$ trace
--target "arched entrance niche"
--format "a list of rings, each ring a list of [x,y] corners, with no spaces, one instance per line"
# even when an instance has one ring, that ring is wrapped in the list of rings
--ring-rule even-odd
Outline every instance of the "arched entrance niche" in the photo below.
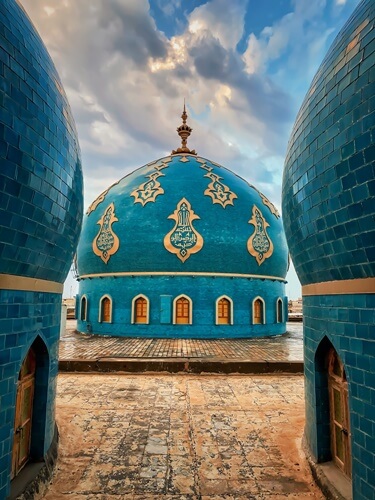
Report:
[[[28,351],[21,365],[17,382],[17,388],[15,412],[11,478],[13,479],[23,468],[30,461],[42,461],[44,456],[45,427],[46,423],[49,374],[49,356],[47,348],[42,339],[38,336]]]
[[[350,422],[348,384],[345,368],[336,350],[328,338],[324,337],[318,347],[315,357],[315,380],[316,402],[316,418],[318,462],[324,462],[332,460],[345,475],[351,478],[351,454],[350,431]]]
[[[345,369],[335,349],[332,347],[327,357],[328,365],[328,385],[330,412],[331,450],[332,458],[336,465],[349,477],[351,477],[351,458],[350,435],[350,420],[348,398],[348,386]]]

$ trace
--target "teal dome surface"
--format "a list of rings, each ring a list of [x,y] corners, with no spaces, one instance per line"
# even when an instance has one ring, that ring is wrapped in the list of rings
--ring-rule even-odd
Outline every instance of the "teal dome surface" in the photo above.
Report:
[[[375,1],[362,1],[334,41],[314,78],[298,114],[289,142],[284,171],[282,203],[285,229],[290,251],[297,273],[302,285],[337,280],[357,279],[375,276],[375,229],[374,218],[375,196],[375,48],[374,37]]]
[[[62,85],[53,63],[41,39],[21,6],[13,0],[1,0],[0,5],[0,170],[0,274],[15,275],[63,283],[67,275],[76,250],[81,226],[83,209],[83,182],[80,152],[74,120]]]
[[[176,154],[152,162],[129,174],[102,193],[90,206],[85,217],[77,254],[78,272],[80,278],[92,275],[124,273],[203,273],[252,275],[285,278],[288,265],[288,252],[281,219],[274,205],[253,186],[226,168],[199,156],[188,154]]]

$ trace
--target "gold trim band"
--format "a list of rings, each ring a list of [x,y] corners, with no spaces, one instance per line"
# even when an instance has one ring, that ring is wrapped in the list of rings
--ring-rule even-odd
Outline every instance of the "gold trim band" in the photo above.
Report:
[[[317,283],[302,286],[302,296],[328,295],[362,294],[371,294],[375,293],[375,278],[371,277],[372,278],[363,278],[348,280],[340,280]]]
[[[56,282],[39,279],[6,274],[0,274],[0,289],[27,291],[42,292],[57,293],[62,294],[64,285]]]
[[[78,279],[102,278],[103,277],[116,277],[155,276],[198,276],[215,277],[238,278],[245,278],[268,279],[278,281],[286,283],[286,280],[283,278],[272,276],[262,275],[248,274],[214,273],[192,272],[117,272],[113,273],[91,274],[79,276]]]

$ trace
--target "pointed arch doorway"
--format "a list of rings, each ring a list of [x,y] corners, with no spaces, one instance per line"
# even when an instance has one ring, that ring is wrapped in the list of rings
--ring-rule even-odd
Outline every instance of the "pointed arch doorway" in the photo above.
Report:
[[[331,448],[332,458],[336,465],[349,477],[351,477],[351,459],[350,436],[350,424],[348,398],[348,385],[344,367],[335,349],[332,347],[328,354],[328,384],[330,417],[331,439]]]
[[[28,462],[30,455],[31,439],[32,421],[35,387],[36,357],[33,348],[30,348],[23,362],[18,376],[16,402],[15,415],[14,438],[13,442],[11,479],[13,479]]]

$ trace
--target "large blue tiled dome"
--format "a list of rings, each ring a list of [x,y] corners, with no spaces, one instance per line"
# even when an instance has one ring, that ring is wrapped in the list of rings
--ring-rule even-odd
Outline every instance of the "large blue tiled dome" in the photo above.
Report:
[[[290,251],[298,276],[303,284],[374,276],[375,246],[375,226],[373,217],[375,202],[374,162],[375,158],[375,106],[374,85],[375,77],[374,60],[375,56],[374,25],[375,2],[364,1],[358,7],[336,38],[314,78],[297,117],[288,146],[283,181],[283,218]]]
[[[0,115],[0,273],[63,282],[68,272],[78,240],[83,211],[82,174],[79,146],[73,118],[57,72],[43,43],[21,6],[13,0],[1,0],[0,7],[1,32],[0,37],[0,86],[1,90]]]
[[[285,333],[287,304],[285,293],[285,280],[288,264],[288,254],[284,232],[279,213],[271,202],[253,186],[227,169],[216,163],[196,155],[184,146],[167,157],[151,162],[128,175],[104,191],[90,206],[85,217],[77,252],[78,275],[80,282],[77,304],[78,317],[77,330],[107,335],[186,338],[246,337]],[[177,129],[182,138],[191,130],[185,122],[186,114],[185,109],[183,115],[184,123]]]
[[[79,275],[83,276],[103,273],[162,272],[231,273],[273,276],[285,278],[288,262],[288,253],[281,219],[273,204],[255,188],[229,170],[209,160],[192,155],[176,154],[148,164],[125,177],[102,194],[90,207],[85,217],[77,254]],[[113,218],[107,233],[103,219],[107,216]],[[256,225],[264,226],[250,244],[249,240],[256,231]],[[108,254],[104,254],[104,237],[108,237]],[[191,224],[192,230],[181,232],[181,226]],[[176,221],[184,217],[184,206],[189,220]],[[191,237],[194,243],[187,239]]]

